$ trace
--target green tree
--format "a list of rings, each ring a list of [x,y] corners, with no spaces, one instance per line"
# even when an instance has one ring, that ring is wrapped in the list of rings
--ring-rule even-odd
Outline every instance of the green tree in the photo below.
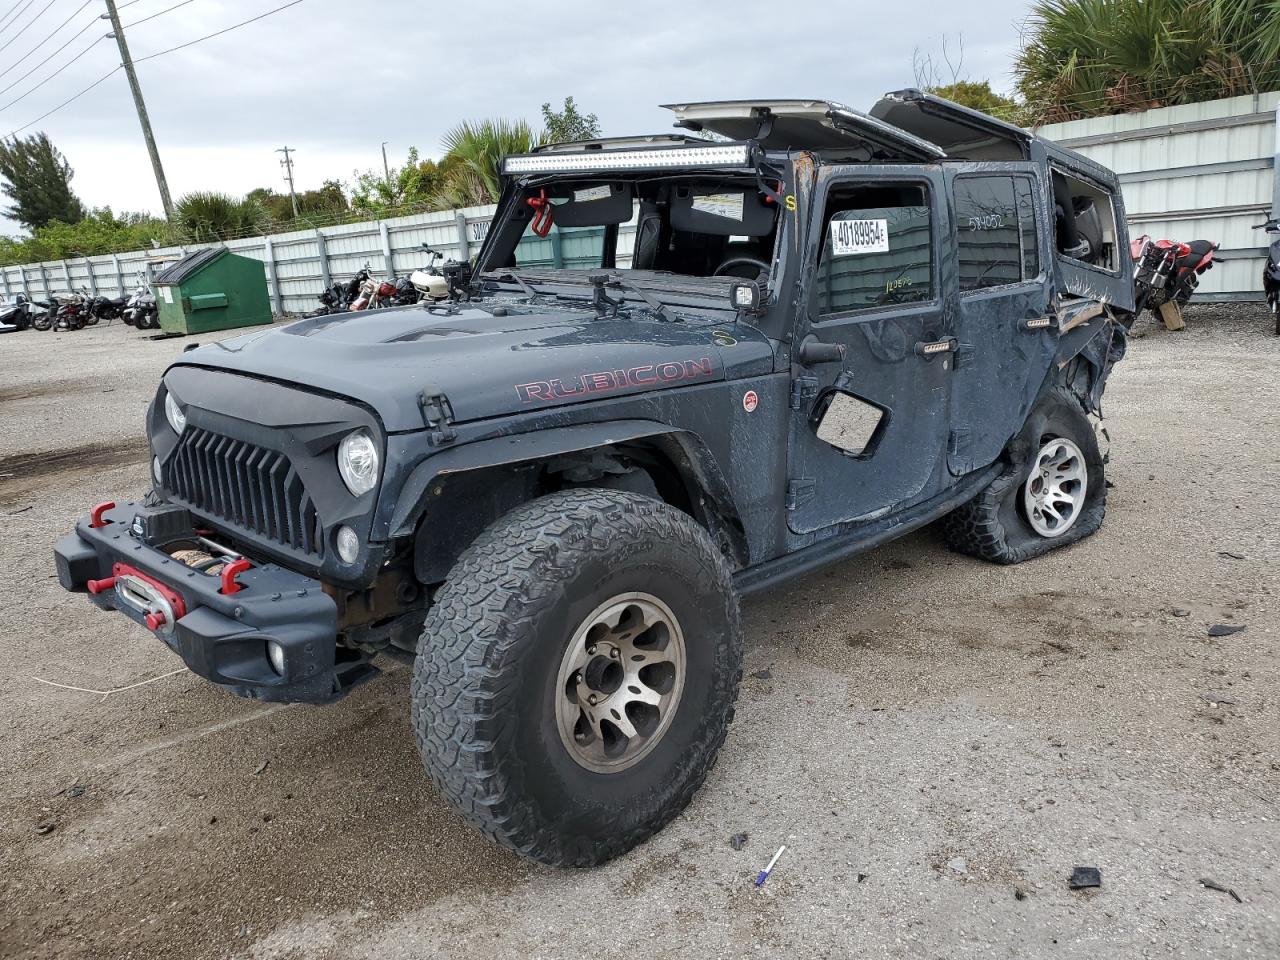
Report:
[[[421,161],[417,147],[410,147],[405,164],[398,167],[389,167],[390,178],[383,172],[374,170],[356,171],[354,183],[350,187],[352,208],[364,214],[379,217],[391,215],[399,208],[412,204],[425,203],[437,187],[439,177],[437,165],[432,161]]]
[[[1020,121],[1022,111],[1021,105],[1015,100],[992,91],[989,81],[979,81],[961,80],[949,84],[928,87],[926,91],[943,98],[1001,119],[1015,123]]]
[[[260,202],[246,197],[239,199],[223,193],[199,191],[184,195],[176,204],[173,219],[175,227],[187,242],[207,242],[230,239],[268,231],[270,223],[269,215]]]
[[[84,215],[84,207],[71,190],[70,182],[74,174],[70,165],[43,131],[28,137],[0,140],[0,176],[5,181],[0,190],[12,201],[12,205],[3,211],[6,216],[33,230],[44,226],[54,219],[67,223],[77,223]]]
[[[447,154],[442,163],[448,165],[442,184],[431,200],[432,206],[441,209],[488,204],[495,202],[500,192],[500,176],[502,159],[509,154],[528,152],[544,141],[524,120],[487,119],[479,121],[465,121],[448,132],[443,141]]]
[[[292,201],[288,193],[278,193],[270,188],[257,188],[247,193],[245,199],[259,203],[275,225],[286,225],[295,220],[309,221],[314,219],[332,222],[340,219],[350,209],[341,183],[328,179],[317,189],[301,191],[296,194],[299,215],[294,217]]]
[[[550,102],[545,102],[540,106],[545,130],[542,138],[545,143],[569,142],[599,138],[602,134],[597,114],[581,114],[572,96],[566,96],[561,111],[552,111]]]
[[[154,241],[167,246],[172,240],[171,224],[146,214],[134,213],[114,214],[110,207],[91,210],[80,222],[69,224],[55,220],[37,229],[28,237],[0,237],[0,263],[7,265],[116,253],[149,248]]]
[[[1227,97],[1280,87],[1280,17],[1275,0],[1036,0],[1027,21],[1024,43],[1013,67],[1017,85],[1035,122],[1052,122]]]

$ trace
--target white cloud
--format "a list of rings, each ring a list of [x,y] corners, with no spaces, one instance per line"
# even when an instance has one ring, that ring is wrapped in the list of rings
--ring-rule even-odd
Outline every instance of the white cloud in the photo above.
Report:
[[[608,135],[669,129],[671,117],[657,104],[695,99],[795,96],[826,97],[865,109],[883,91],[912,85],[912,51],[941,51],[942,35],[965,36],[964,74],[1005,90],[1027,0],[977,0],[966,5],[907,0],[886,4],[821,2],[790,5],[773,2],[696,3],[660,0],[634,5],[565,0],[444,7],[405,0],[306,0],[294,7],[221,37],[138,65],[138,71],[173,194],[204,188],[239,193],[260,185],[281,188],[278,146],[298,147],[296,174],[304,189],[330,178],[349,180],[354,168],[378,168],[383,139],[396,163],[413,144],[426,156],[438,155],[441,136],[460,119],[495,115],[539,119],[539,104],[573,94],[582,108],[598,113]],[[158,210],[158,196],[124,75],[120,73],[32,129],[44,129],[76,168],[75,189],[89,205]],[[278,6],[280,0],[198,0],[127,31],[136,60]],[[0,116],[0,131],[18,127],[75,93],[118,62],[113,42],[106,40],[52,81]],[[58,6],[13,45],[22,53],[79,5],[75,0],[57,0]],[[140,0],[121,13],[126,23],[171,6],[173,0]],[[79,41],[8,95],[10,99],[60,66]],[[67,37],[91,14],[87,10],[62,32]]]

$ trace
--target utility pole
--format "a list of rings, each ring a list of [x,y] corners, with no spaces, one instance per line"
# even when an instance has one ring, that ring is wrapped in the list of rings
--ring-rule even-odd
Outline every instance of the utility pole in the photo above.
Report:
[[[143,134],[153,168],[166,218],[173,218],[173,206],[167,182],[153,135],[143,97],[114,0],[105,0],[107,11],[101,18],[111,20],[112,34],[117,41],[124,69],[128,78]]]
[[[289,186],[289,191],[294,219],[300,217],[296,196],[293,172],[293,164],[290,153],[296,149],[285,146],[276,150],[284,155],[284,159],[280,163],[285,168],[286,174],[285,178]]]
[[[385,179],[388,189],[391,187],[391,179],[389,171],[389,167],[387,158],[386,147],[388,141],[383,141],[381,145]]]

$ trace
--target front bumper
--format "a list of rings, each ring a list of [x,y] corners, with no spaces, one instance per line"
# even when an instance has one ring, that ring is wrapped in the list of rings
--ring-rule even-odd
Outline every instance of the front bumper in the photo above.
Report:
[[[377,671],[361,658],[339,660],[336,638],[337,606],[316,580],[271,564],[255,565],[236,576],[239,591],[224,594],[221,578],[195,571],[136,536],[134,520],[150,509],[133,503],[107,509],[101,514],[102,526],[94,526],[91,516],[80,519],[74,531],[57,541],[54,552],[59,580],[68,591],[87,591],[91,580],[100,591],[89,598],[101,608],[117,610],[146,627],[173,649],[193,672],[237,694],[264,701],[321,703],[333,700]],[[282,672],[277,672],[267,655],[269,641],[278,644],[283,653]],[[115,580],[109,589],[98,581]]]

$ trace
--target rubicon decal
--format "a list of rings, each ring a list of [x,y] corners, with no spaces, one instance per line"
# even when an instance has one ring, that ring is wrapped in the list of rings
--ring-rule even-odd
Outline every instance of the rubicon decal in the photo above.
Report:
[[[625,369],[597,371],[565,379],[555,379],[518,384],[514,387],[522,402],[552,401],[580,395],[603,393],[636,388],[649,388],[672,385],[678,382],[713,378],[715,374],[711,358],[704,357],[697,360],[673,361],[640,365]]]

